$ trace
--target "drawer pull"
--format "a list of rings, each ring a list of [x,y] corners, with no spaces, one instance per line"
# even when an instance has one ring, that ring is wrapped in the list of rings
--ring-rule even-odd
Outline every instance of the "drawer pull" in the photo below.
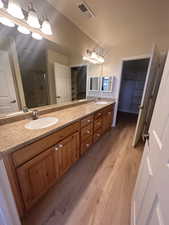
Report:
[[[98,113],[99,117],[101,114],[102,113]]]
[[[87,120],[88,123],[92,121],[91,120]]]
[[[62,148],[64,146],[61,144],[59,144],[59,148]]]
[[[100,137],[100,134],[98,132],[96,135],[98,136],[96,137]]]
[[[87,130],[87,134],[90,134],[90,132],[91,131]]]
[[[86,144],[86,147],[89,147],[90,145],[91,144]]]

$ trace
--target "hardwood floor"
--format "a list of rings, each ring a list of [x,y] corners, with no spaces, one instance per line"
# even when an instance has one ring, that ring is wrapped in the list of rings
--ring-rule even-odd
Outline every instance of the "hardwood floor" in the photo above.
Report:
[[[134,186],[140,161],[142,153],[143,145],[140,145],[137,149],[133,149],[131,146],[135,125],[135,120],[126,119],[120,122],[117,127],[113,129],[102,137],[102,138],[95,146],[91,148],[89,152],[77,162],[63,178],[59,182],[55,187],[51,189],[48,193],[27,215],[23,222],[24,225],[130,225],[130,205],[132,193]]]

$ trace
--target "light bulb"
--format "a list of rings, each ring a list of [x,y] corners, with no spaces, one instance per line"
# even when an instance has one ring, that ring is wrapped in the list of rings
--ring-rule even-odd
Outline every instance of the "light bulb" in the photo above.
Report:
[[[33,32],[32,35],[33,38],[37,40],[42,40],[43,38],[40,34],[36,33]]]
[[[40,24],[38,18],[38,16],[37,16],[35,11],[31,10],[30,9],[28,16],[27,22],[31,27],[36,28],[40,28]]]
[[[51,35],[52,35],[52,31],[51,26],[48,20],[44,20],[46,21],[43,21],[41,30],[44,34]]]
[[[97,64],[97,61],[93,59],[89,58],[91,57],[83,56],[83,60],[88,61],[94,64]]]
[[[99,63],[104,63],[105,60],[104,59],[102,56],[98,56],[97,60],[98,60]]]
[[[13,16],[19,19],[24,19],[24,15],[20,6],[17,2],[13,0],[9,0],[7,12]]]
[[[2,24],[7,26],[10,27],[15,27],[15,24],[10,20],[4,17],[0,17],[0,23],[2,23]]]
[[[97,56],[96,52],[92,52],[91,54],[91,58],[97,60],[98,58],[98,54]]]
[[[30,32],[27,28],[22,26],[18,26],[17,30],[21,33],[26,34],[30,34]]]
[[[3,8],[4,6],[3,2],[1,1],[3,0],[0,0],[0,8]]]

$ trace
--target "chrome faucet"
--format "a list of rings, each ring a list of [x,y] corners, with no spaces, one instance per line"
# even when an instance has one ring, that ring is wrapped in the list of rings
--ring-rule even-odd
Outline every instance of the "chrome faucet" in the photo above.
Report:
[[[39,118],[38,114],[38,110],[33,110],[32,113],[32,119],[35,120]]]

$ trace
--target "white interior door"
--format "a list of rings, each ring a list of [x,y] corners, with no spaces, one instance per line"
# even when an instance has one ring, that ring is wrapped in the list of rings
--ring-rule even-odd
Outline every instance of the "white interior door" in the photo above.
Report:
[[[153,49],[152,55],[151,56],[149,65],[148,69],[145,83],[142,97],[141,104],[139,108],[139,112],[138,117],[136,128],[133,141],[133,146],[137,146],[136,145],[140,139],[143,133],[143,130],[146,119],[146,116],[149,110],[151,112],[150,107],[154,107],[154,105],[150,104],[152,97],[155,93],[153,88],[155,84],[155,82],[159,82],[162,75],[161,64],[161,56],[160,52],[156,46]]]
[[[55,77],[56,95],[56,102],[58,103],[67,102],[72,100],[71,89],[71,71],[69,66],[67,66],[57,63],[54,64],[55,72]]]
[[[13,78],[11,68],[10,66],[8,52],[4,51],[0,51],[0,114],[4,114],[18,111],[19,110],[16,95]]]
[[[149,131],[149,138],[146,142],[145,148],[138,175],[134,193],[132,203],[132,212],[131,225],[169,225],[169,196],[168,192],[169,188],[169,127],[169,105],[168,101],[169,97],[169,55],[168,55],[165,66],[162,79],[159,90],[157,98]]]

